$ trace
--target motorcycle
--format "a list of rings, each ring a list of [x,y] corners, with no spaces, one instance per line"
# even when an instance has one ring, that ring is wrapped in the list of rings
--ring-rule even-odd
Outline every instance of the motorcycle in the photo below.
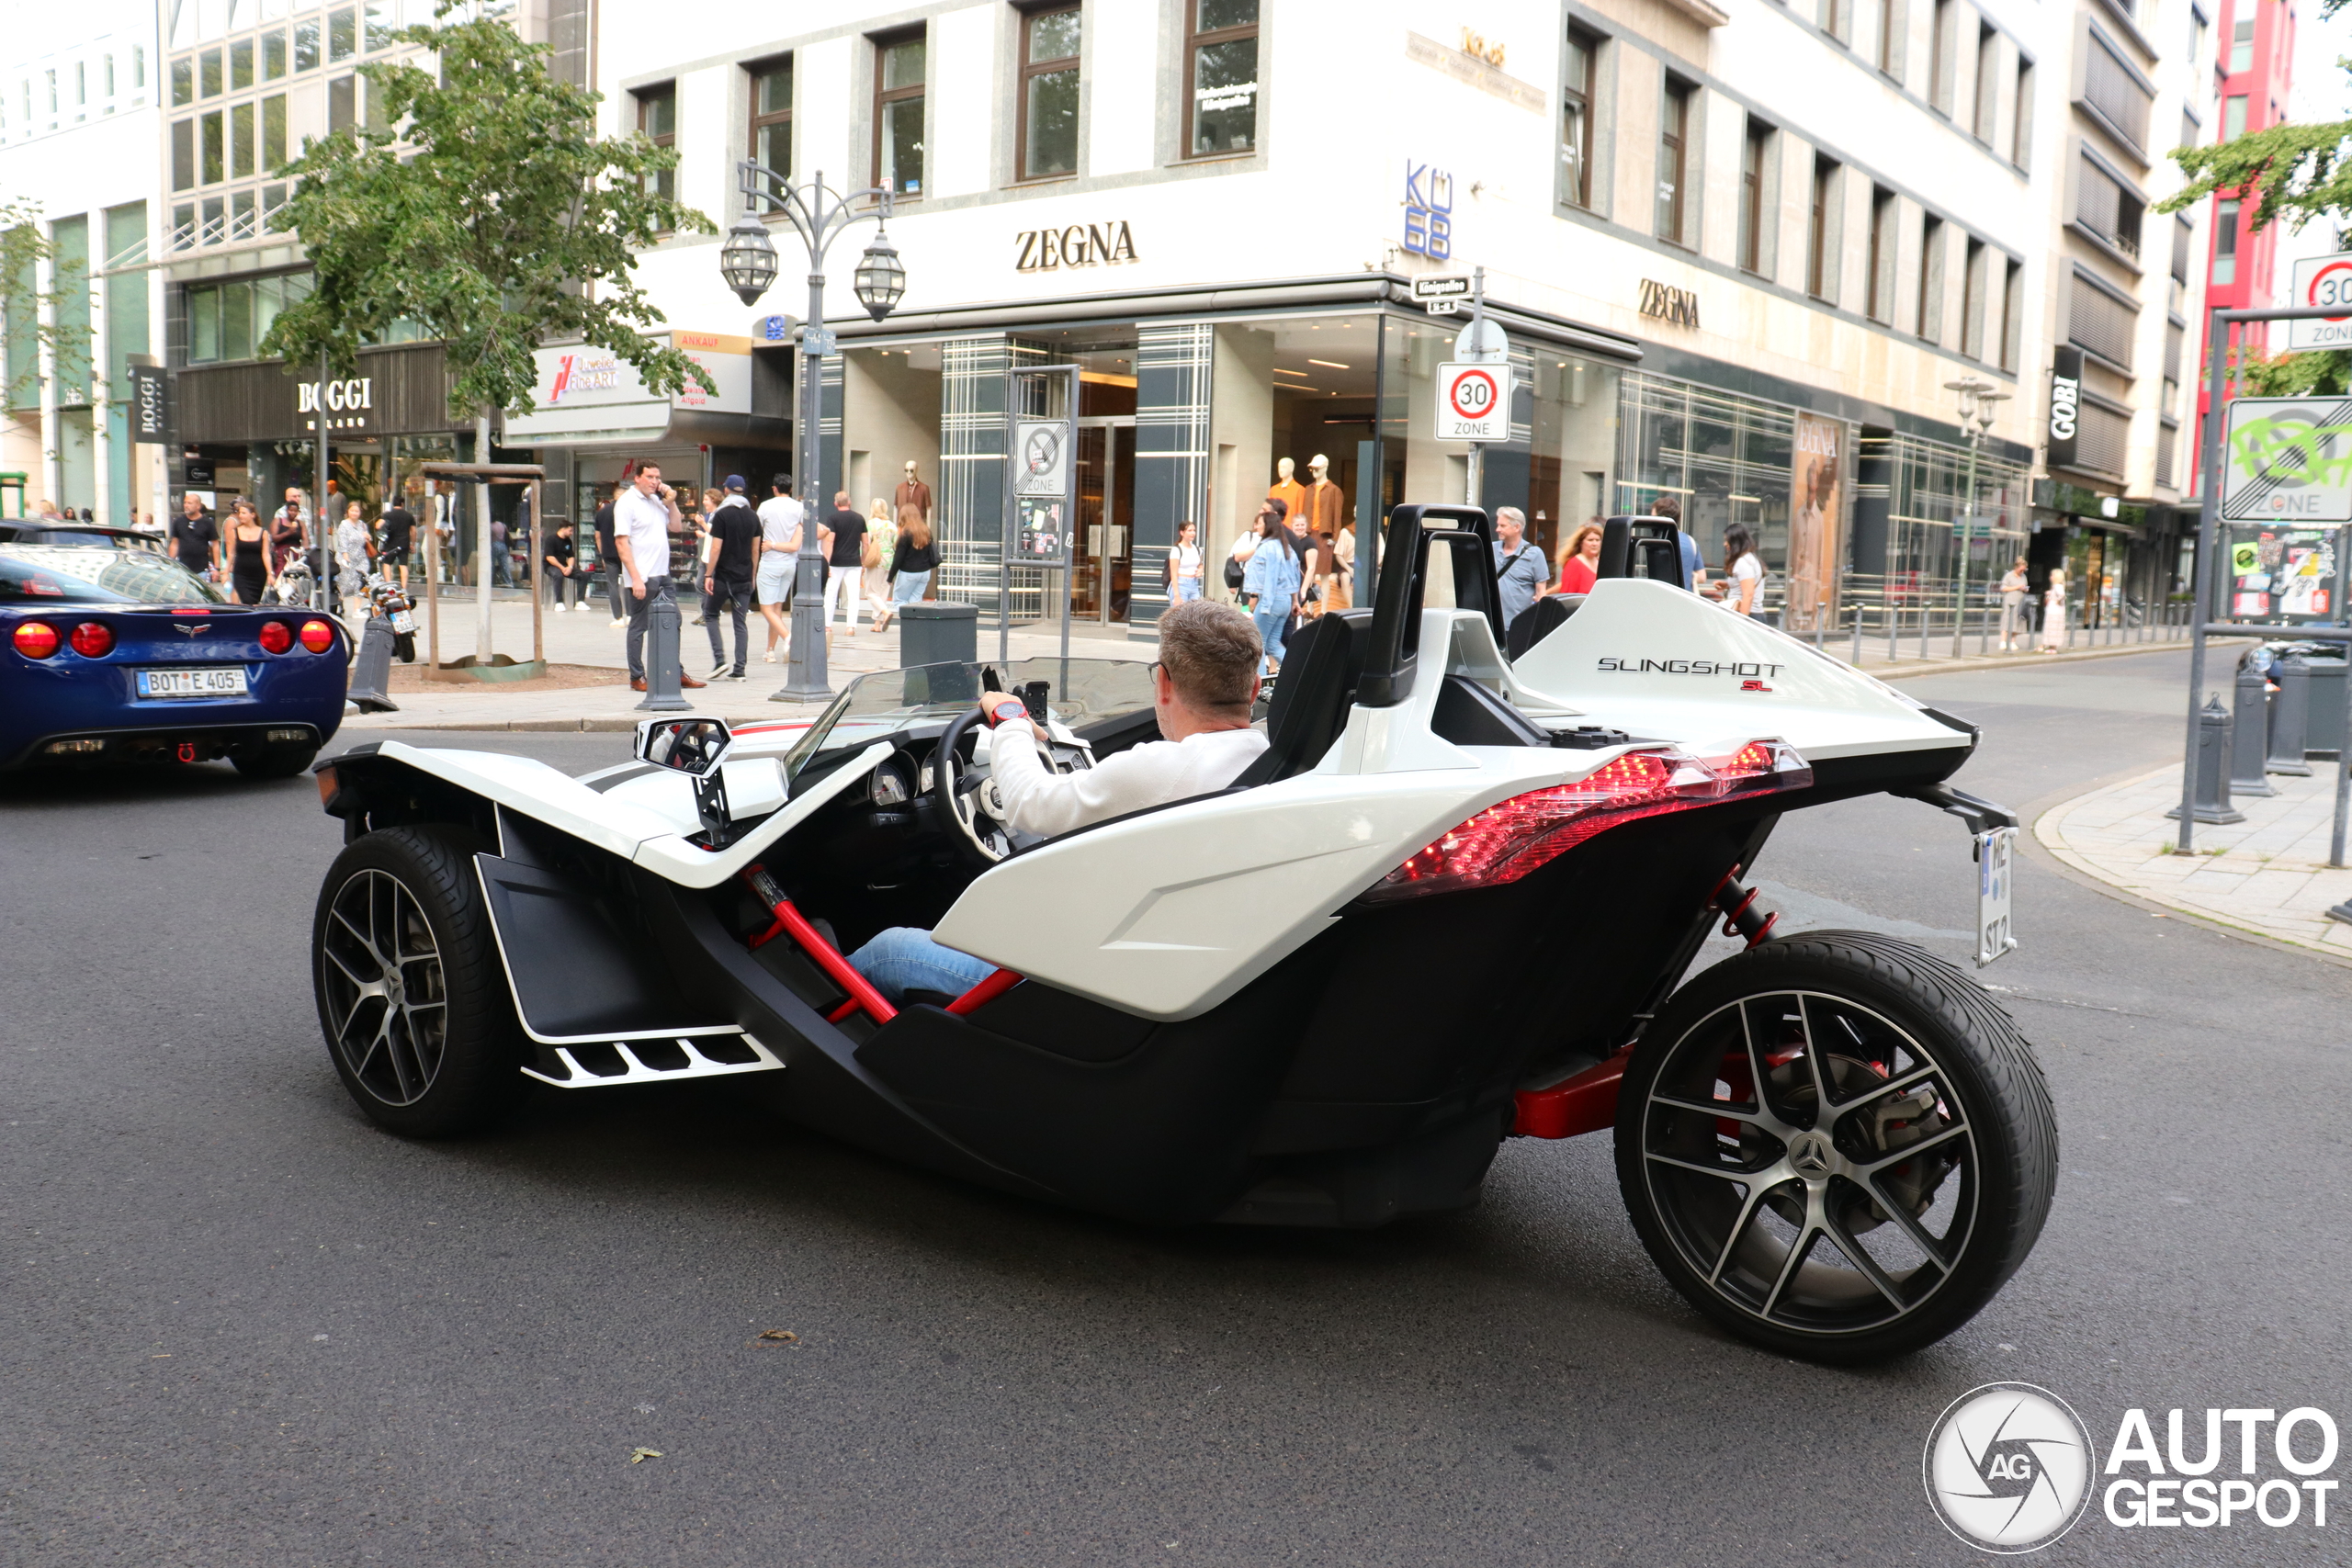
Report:
[[[390,622],[394,635],[394,652],[401,662],[413,662],[416,657],[415,637],[417,627],[412,601],[391,578],[379,571],[373,571],[367,577],[365,590],[372,615],[384,617]]]
[[[1988,993],[1939,957],[1870,931],[1776,933],[1747,877],[1783,813],[1872,794],[1916,799],[1958,816],[1973,834],[1981,965],[2006,952],[2015,816],[1951,787],[1977,732],[1793,637],[1690,593],[1672,539],[1633,539],[1611,519],[1593,591],[1554,605],[1541,637],[1508,657],[1485,512],[1408,504],[1393,512],[1374,605],[1332,611],[1302,627],[1271,705],[1265,751],[1227,788],[1041,840],[1012,828],[991,776],[982,691],[1018,692],[1064,774],[1158,737],[1150,665],[1110,659],[934,664],[864,675],[816,719],[739,728],[698,716],[646,720],[631,761],[577,778],[516,756],[372,740],[316,769],[345,840],[315,903],[311,969],[328,1059],[362,1111],[396,1134],[437,1138],[495,1122],[529,1089],[588,1092],[734,1075],[765,1075],[778,1112],[832,1136],[973,1182],[1139,1223],[1362,1227],[1473,1204],[1503,1141],[1611,1133],[1620,1196],[1659,1271],[1702,1315],[1771,1352],[1828,1362],[1874,1362],[1935,1343],[1982,1310],[2031,1251],[2055,1191],[2055,1115],[2031,1046]],[[965,994],[884,998],[842,955],[891,926],[918,926],[997,968]],[[1684,977],[1717,922],[1747,949]]]

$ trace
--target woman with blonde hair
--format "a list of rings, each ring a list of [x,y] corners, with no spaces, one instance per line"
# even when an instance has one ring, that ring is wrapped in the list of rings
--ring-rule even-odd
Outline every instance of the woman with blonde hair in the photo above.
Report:
[[[870,509],[865,536],[862,546],[860,593],[869,607],[869,620],[874,630],[880,631],[889,618],[890,589],[888,572],[899,533],[892,505],[886,498],[875,497]]]
[[[2057,568],[2052,571],[2044,597],[2043,619],[2040,641],[2042,651],[2053,653],[2061,649],[2065,635],[2067,613],[2067,581],[2064,568]]]
[[[923,599],[940,558],[933,537],[920,508],[910,504],[899,508],[898,536],[888,572],[891,593],[884,626],[899,607]]]
[[[1561,554],[1556,591],[1563,594],[1582,594],[1590,592],[1596,581],[1603,532],[1599,523],[1589,523],[1579,527],[1571,534]]]

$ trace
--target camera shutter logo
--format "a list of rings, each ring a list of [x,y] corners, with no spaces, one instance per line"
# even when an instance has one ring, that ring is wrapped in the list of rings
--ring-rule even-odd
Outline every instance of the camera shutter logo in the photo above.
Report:
[[[2003,1382],[1973,1389],[1949,1406],[1931,1428],[1923,1456],[1923,1478],[1929,1503],[1939,1519],[1961,1540],[1985,1551],[2005,1554],[2032,1552],[2059,1540],[2078,1521],[2088,1501],[2097,1459],[2087,1430],[2075,1412],[2054,1394],[2033,1385]]]

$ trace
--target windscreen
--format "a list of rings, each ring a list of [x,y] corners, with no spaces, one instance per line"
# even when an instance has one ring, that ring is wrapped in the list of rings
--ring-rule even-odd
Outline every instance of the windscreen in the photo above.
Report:
[[[127,604],[217,604],[228,602],[218,591],[165,557],[141,548],[94,549],[83,547],[0,544],[0,604],[85,603]]]
[[[992,687],[1012,692],[1038,680],[1047,683],[1047,704],[1054,716],[1073,728],[1153,706],[1151,666],[1142,661],[1046,658],[1020,660],[1001,666],[991,663],[941,663],[869,673],[846,687],[785,758],[786,775],[795,776],[819,753],[888,735],[910,722],[950,718],[976,705],[983,692]]]

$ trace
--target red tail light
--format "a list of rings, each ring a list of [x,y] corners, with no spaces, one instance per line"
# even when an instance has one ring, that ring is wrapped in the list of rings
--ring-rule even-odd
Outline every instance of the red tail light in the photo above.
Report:
[[[1707,805],[1731,795],[1804,787],[1812,784],[1812,769],[1791,749],[1774,740],[1750,743],[1720,767],[1672,750],[1624,752],[1578,781],[1521,795],[1490,807],[1423,848],[1362,897],[1371,902],[1512,883],[1608,828],[1651,816]]]
[[[293,633],[284,622],[271,621],[264,624],[259,631],[258,639],[265,651],[273,655],[287,653],[293,645]]]
[[[62,642],[56,628],[48,624],[37,621],[20,623],[15,629],[13,640],[17,652],[27,658],[38,660],[51,657]]]
[[[116,638],[110,627],[101,623],[85,622],[75,626],[71,635],[70,641],[73,650],[82,657],[95,659],[103,657],[113,649]]]
[[[313,654],[326,653],[334,644],[334,635],[332,626],[323,620],[313,619],[304,622],[299,637],[304,648]]]

